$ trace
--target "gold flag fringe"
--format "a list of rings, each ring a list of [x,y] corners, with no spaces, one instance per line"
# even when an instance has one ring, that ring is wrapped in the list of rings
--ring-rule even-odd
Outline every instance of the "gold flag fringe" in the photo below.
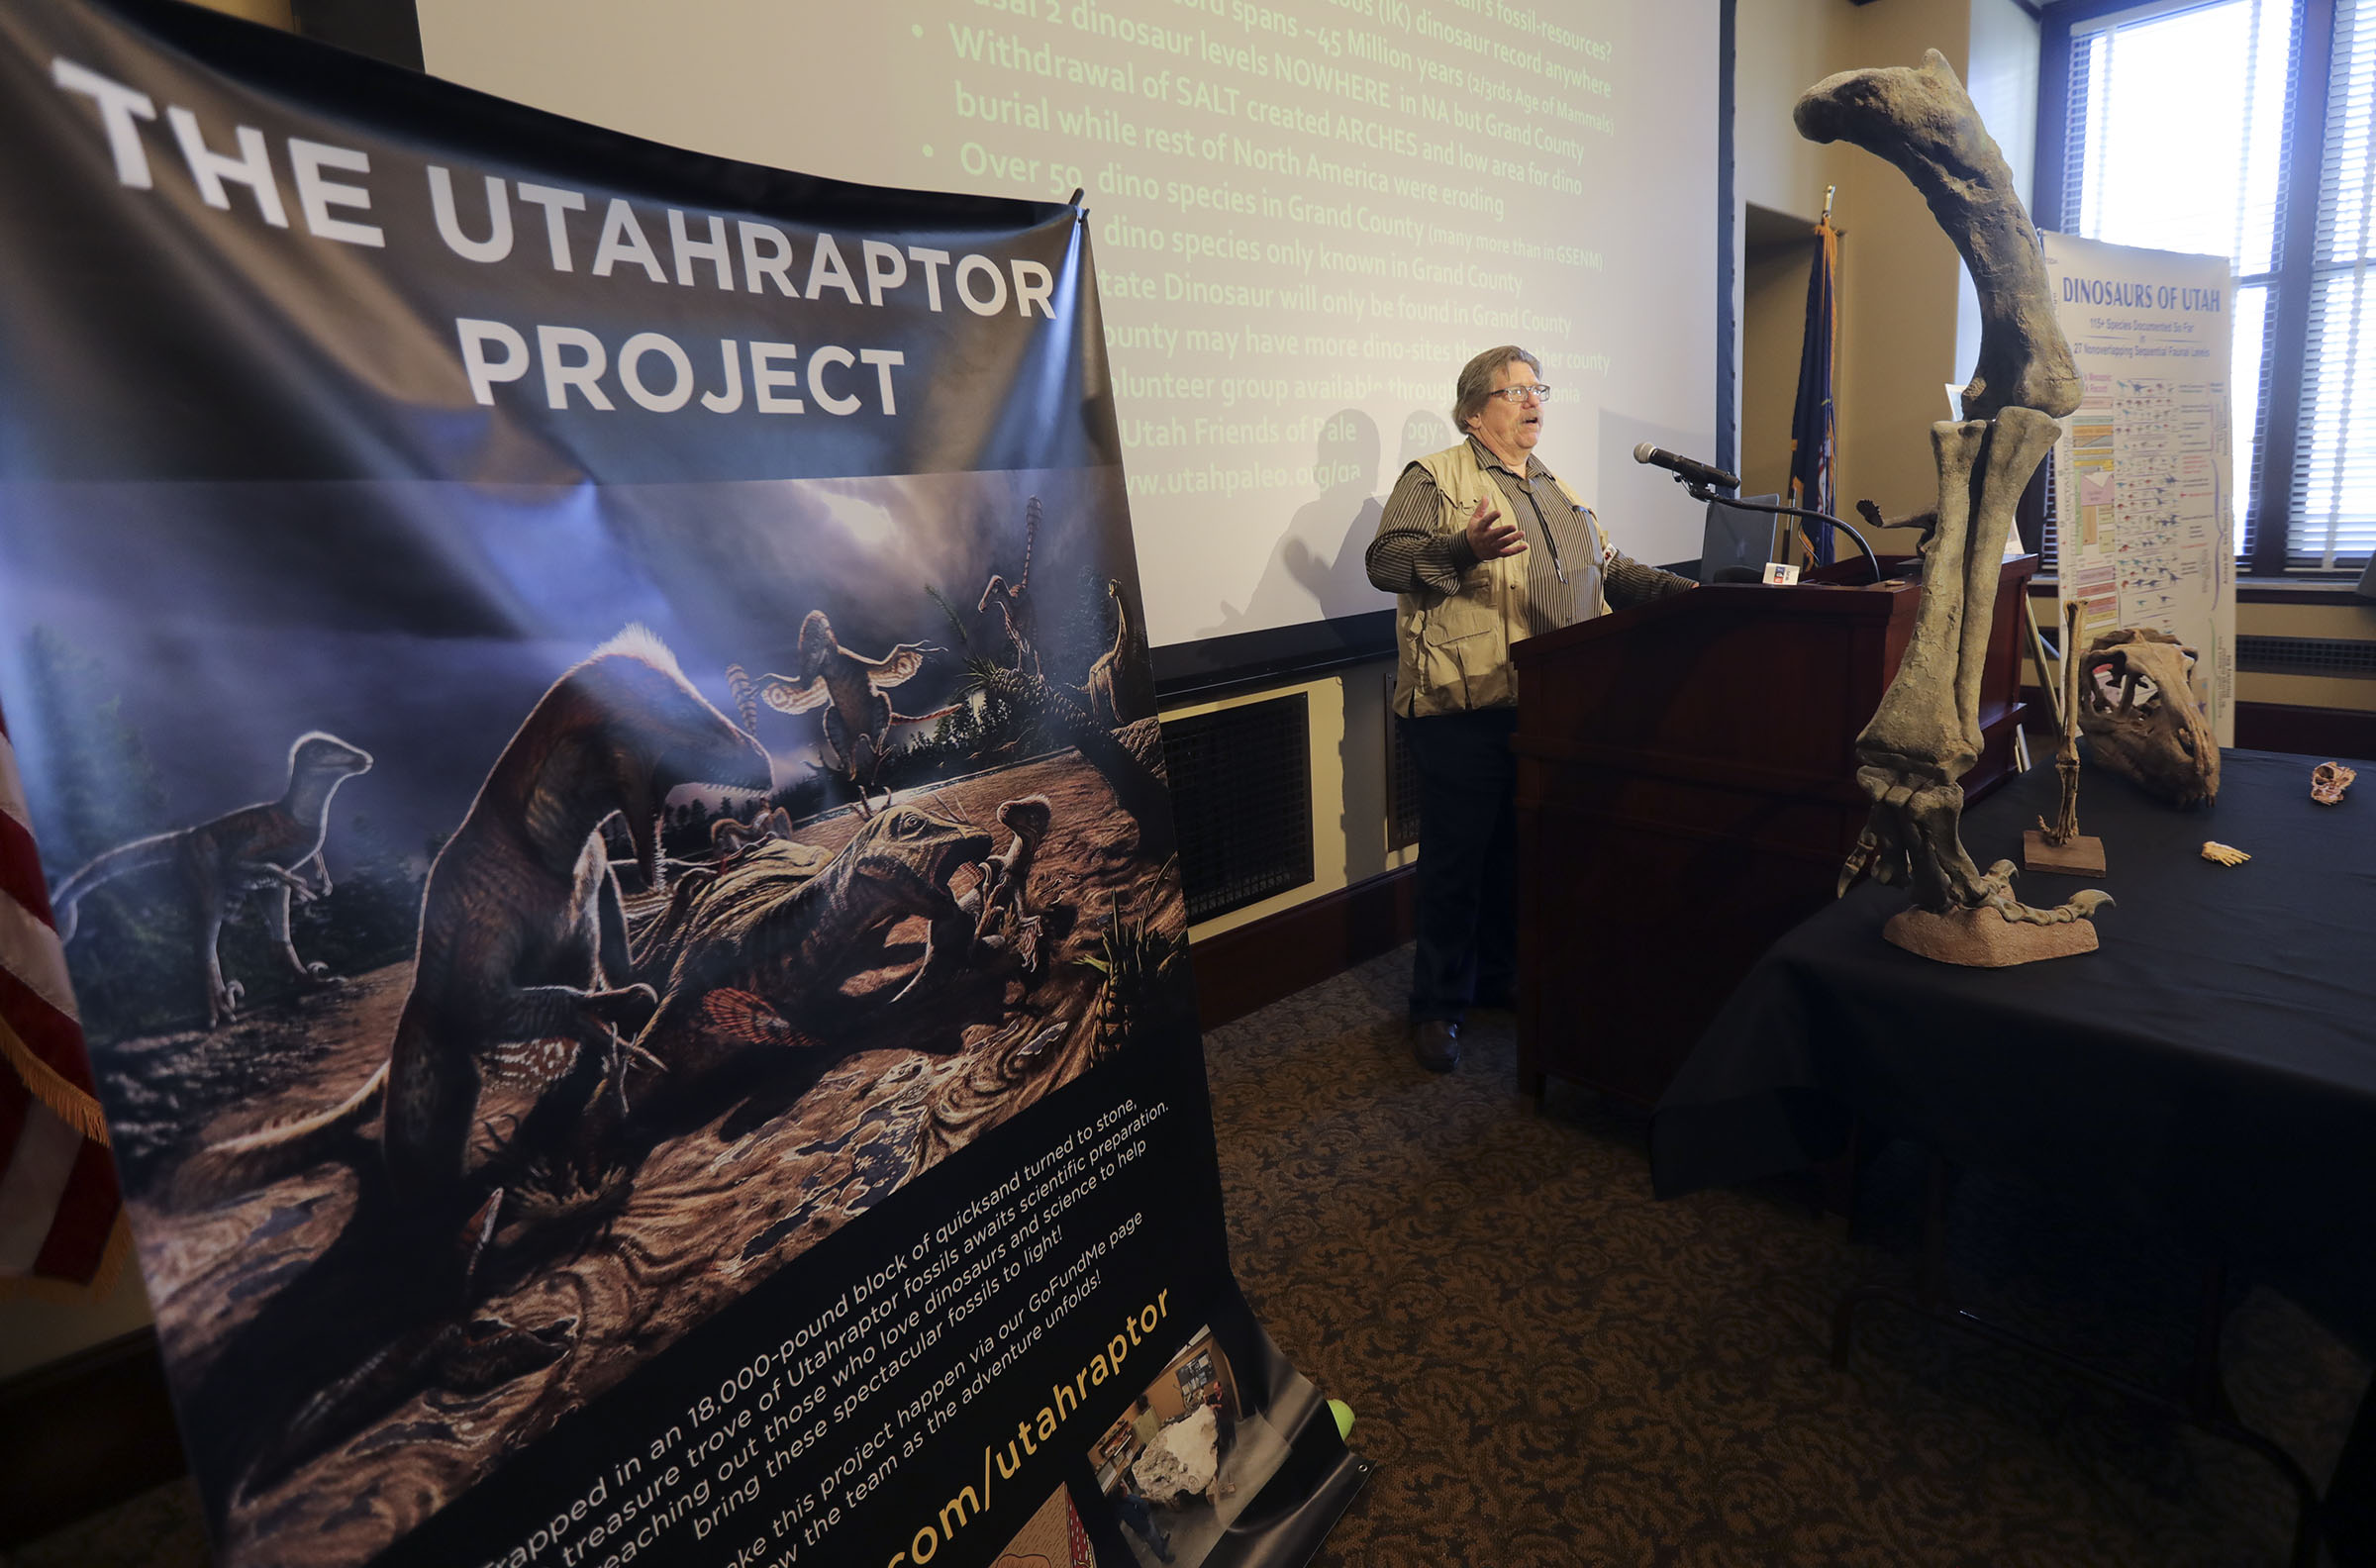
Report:
[[[90,1094],[69,1081],[34,1052],[4,1018],[0,1016],[0,1058],[16,1071],[36,1098],[81,1135],[104,1146],[110,1141],[100,1105]]]

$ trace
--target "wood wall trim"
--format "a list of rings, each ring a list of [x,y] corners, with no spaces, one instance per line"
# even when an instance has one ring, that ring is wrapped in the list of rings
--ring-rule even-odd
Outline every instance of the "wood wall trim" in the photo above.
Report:
[[[2359,760],[2376,760],[2376,711],[2246,701],[2235,702],[2235,745],[2241,748]],[[2051,718],[2041,689],[2029,685],[2024,693],[2031,699],[2032,733],[2051,733]],[[2036,751],[2033,743],[2033,759],[2044,762],[2049,754]]]
[[[1334,976],[1412,938],[1415,928],[1416,866],[1407,866],[1363,881],[1193,943],[1200,1027],[1210,1029]]]
[[[141,1328],[0,1382],[0,1551],[40,1538],[183,1473],[186,1466],[153,1329]]]
[[[2360,760],[2376,759],[2376,711],[2240,701],[2235,704],[2236,745],[2246,748]]]

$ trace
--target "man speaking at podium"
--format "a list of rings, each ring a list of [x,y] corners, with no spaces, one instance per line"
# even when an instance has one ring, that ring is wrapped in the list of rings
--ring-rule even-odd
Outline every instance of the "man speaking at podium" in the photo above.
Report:
[[[1453,414],[1465,441],[1406,466],[1388,500],[1364,563],[1373,586],[1397,595],[1398,670],[1393,702],[1422,782],[1417,947],[1410,1006],[1412,1050],[1423,1067],[1446,1072],[1458,1065],[1460,1025],[1468,1006],[1507,1006],[1516,985],[1515,685],[1511,642],[1692,587],[1691,580],[1630,560],[1609,545],[1590,510],[1534,455],[1551,388],[1539,383],[1539,360],[1520,347],[1505,344],[1476,355],[1458,373]]]

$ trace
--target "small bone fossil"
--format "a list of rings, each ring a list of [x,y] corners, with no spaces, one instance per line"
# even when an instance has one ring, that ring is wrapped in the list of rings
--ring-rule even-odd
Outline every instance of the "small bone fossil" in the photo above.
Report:
[[[2238,865],[2252,859],[2251,855],[2230,845],[2208,840],[2202,845],[2201,858],[2226,866]]]
[[[2338,805],[2344,792],[2356,778],[2356,771],[2338,762],[2328,761],[2318,765],[2314,770],[2311,797],[2314,802],[2324,805]]]
[[[2031,910],[2012,897],[2010,860],[1981,873],[1960,841],[1961,778],[1976,762],[1982,741],[1977,708],[2004,548],[2018,498],[2059,434],[2058,418],[2077,408],[2079,384],[2067,343],[2055,323],[2037,241],[2001,153],[1943,55],[1930,49],[1921,67],[1856,70],[1826,78],[1800,98],[1793,117],[1803,136],[1818,142],[1846,141],[1894,163],[1913,181],[1967,263],[1978,293],[1983,329],[1977,371],[1962,396],[1964,419],[1930,428],[1940,486],[1936,524],[1924,542],[1924,588],[1910,644],[1876,714],[1856,742],[1859,784],[1873,804],[1869,822],[1839,880],[1843,892],[1868,865],[1878,881],[1909,886],[1915,908],[1935,915],[1987,907],[2008,921],[2050,926],[2085,917],[2108,899],[2090,889],[2055,911]]]
[[[2197,653],[2167,635],[2146,628],[2124,628],[2096,637],[2082,662],[2083,690],[2079,716],[2095,761],[2177,808],[2216,803],[2220,782],[2220,747],[2194,698],[2189,678]],[[2140,682],[2151,688],[2142,699],[2137,693]]]

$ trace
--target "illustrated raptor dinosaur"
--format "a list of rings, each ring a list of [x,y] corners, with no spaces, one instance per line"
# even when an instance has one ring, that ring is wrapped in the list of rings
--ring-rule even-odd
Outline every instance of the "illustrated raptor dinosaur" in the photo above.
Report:
[[[992,574],[977,605],[977,614],[987,614],[993,605],[997,606],[1015,657],[1014,669],[1038,677],[1041,671],[1035,641],[1031,604],[1027,598],[1038,530],[1041,515],[1041,502],[1036,495],[1029,500],[1026,511],[1026,545],[1023,568],[1019,579],[1011,586],[1001,574]]]
[[[980,863],[980,881],[957,900],[959,911],[971,917],[970,945],[992,947],[1013,957],[1029,978],[1038,972],[1040,921],[1026,904],[1025,893],[1034,860],[1053,822],[1053,804],[1042,794],[1002,802],[995,815],[1011,835],[1006,846]]]
[[[599,830],[609,817],[623,816],[648,888],[660,885],[659,812],[672,788],[693,782],[759,793],[772,785],[766,752],[688,684],[668,648],[642,627],[631,627],[560,677],[542,697],[495,762],[472,805],[431,868],[425,889],[418,959],[387,1063],[340,1107],[212,1146],[186,1164],[179,1183],[185,1199],[248,1184],[324,1158],[385,1098],[380,1146],[394,1195],[434,1227],[454,1218],[467,1194],[466,1148],[486,1072],[507,1069],[545,1081],[548,1100],[574,1092],[590,1096],[593,1079],[622,1084],[625,1046],[657,1007],[652,989],[632,983],[621,893]],[[482,1240],[493,1231],[500,1188],[471,1220]]]
[[[218,945],[222,929],[249,895],[259,895],[268,930],[298,979],[317,984],[336,983],[323,963],[306,963],[294,949],[290,927],[291,896],[307,903],[330,894],[332,883],[322,854],[330,803],[341,783],[371,768],[371,755],[328,734],[312,731],[291,744],[287,788],[279,800],[248,806],[196,826],[138,839],[102,853],[70,875],[50,896],[59,940],[71,940],[79,926],[79,902],[97,887],[129,874],[171,865],[200,923],[199,947],[207,979],[210,1029],[235,1017],[245,989],[222,974]]]
[[[842,647],[824,612],[814,610],[805,618],[799,635],[796,675],[762,674],[753,681],[744,676],[748,691],[777,712],[796,715],[824,707],[823,728],[831,770],[858,788],[860,815],[871,815],[870,796],[888,749],[888,734],[892,726],[930,722],[959,711],[952,706],[914,716],[897,713],[884,693],[919,674],[927,654],[940,650],[921,643],[901,643],[877,660]],[[861,743],[872,758],[861,776]],[[737,689],[737,702],[745,701],[743,689]]]
[[[1108,579],[1106,587],[1117,620],[1113,644],[1093,663],[1081,689],[1094,716],[1110,730],[1156,714],[1156,699],[1143,636],[1133,622],[1120,580]]]

